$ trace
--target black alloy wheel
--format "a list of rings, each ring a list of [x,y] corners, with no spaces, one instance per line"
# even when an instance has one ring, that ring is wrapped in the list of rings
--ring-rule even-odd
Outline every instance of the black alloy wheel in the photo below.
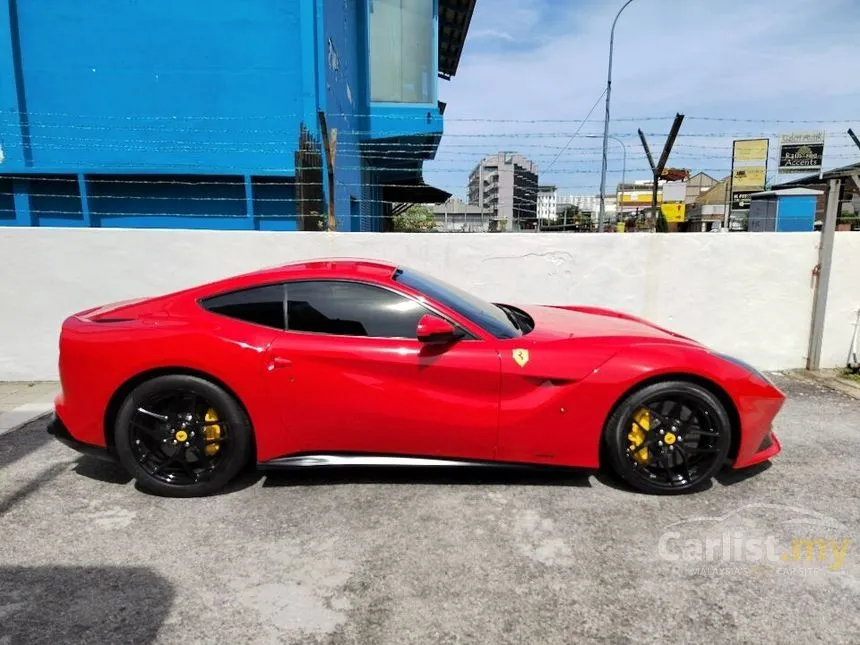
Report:
[[[690,492],[703,488],[725,463],[731,444],[731,424],[724,406],[710,391],[696,384],[682,381],[655,383],[633,393],[619,405],[607,423],[605,438],[613,470],[632,487],[647,493],[666,494]]]
[[[250,424],[242,409],[233,398],[221,388],[204,379],[183,375],[169,375],[154,378],[140,385],[126,398],[118,413],[115,428],[115,444],[121,462],[135,478],[142,489],[158,494],[177,497],[203,496],[215,492],[232,480],[248,461],[251,444]]]

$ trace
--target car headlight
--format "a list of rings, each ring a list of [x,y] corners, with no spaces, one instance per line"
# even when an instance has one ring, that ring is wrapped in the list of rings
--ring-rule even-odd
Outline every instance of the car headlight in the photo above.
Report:
[[[776,384],[766,375],[748,363],[733,356],[714,352],[715,355],[723,359],[740,367],[759,380],[772,386]]]

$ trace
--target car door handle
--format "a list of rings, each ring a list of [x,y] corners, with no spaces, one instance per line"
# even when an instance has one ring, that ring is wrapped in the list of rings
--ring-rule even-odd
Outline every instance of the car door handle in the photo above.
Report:
[[[291,367],[292,365],[292,361],[284,357],[280,356],[274,356],[269,365],[269,369],[270,371],[275,369]]]

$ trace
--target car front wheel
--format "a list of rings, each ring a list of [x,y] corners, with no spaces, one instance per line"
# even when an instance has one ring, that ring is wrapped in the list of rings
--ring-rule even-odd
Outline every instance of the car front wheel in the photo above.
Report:
[[[615,473],[631,486],[646,493],[665,494],[691,492],[703,488],[724,464],[731,445],[731,425],[725,407],[710,391],[696,384],[683,381],[665,381],[646,386],[627,397],[616,409],[607,423],[605,438],[611,465]]]

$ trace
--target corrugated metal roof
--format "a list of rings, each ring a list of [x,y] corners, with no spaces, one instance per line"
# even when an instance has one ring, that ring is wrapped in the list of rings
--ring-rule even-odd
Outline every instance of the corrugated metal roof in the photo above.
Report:
[[[728,196],[729,177],[719,181],[706,191],[697,196],[695,203],[701,206],[707,205],[726,204]]]
[[[804,188],[791,188],[787,189],[783,189],[764,191],[756,193],[752,193],[749,197],[754,198],[776,196],[813,196],[822,195],[824,191]]]
[[[447,80],[456,74],[466,37],[477,0],[440,0],[439,5],[438,64],[439,76]]]

